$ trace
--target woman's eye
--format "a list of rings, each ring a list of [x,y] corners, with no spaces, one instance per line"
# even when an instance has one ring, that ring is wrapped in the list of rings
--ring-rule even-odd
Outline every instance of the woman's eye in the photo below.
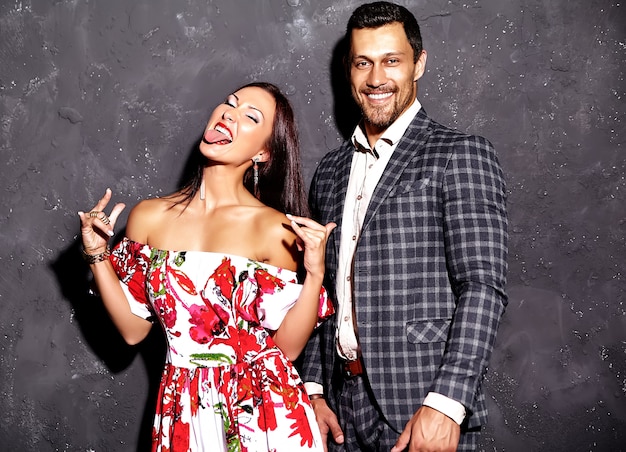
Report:
[[[254,117],[256,116],[251,115],[247,115],[247,117],[251,119],[254,122],[258,124],[259,122],[258,118]]]

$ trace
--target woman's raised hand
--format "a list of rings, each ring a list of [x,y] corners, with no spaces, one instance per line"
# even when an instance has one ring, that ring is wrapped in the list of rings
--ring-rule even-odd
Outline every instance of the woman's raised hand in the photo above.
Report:
[[[81,231],[84,253],[91,255],[106,252],[108,241],[114,234],[114,227],[118,217],[125,207],[124,203],[119,203],[114,206],[109,216],[107,216],[104,211],[111,198],[112,194],[111,190],[107,188],[104,195],[93,208],[92,210],[87,213],[80,211],[78,213],[81,223]]]
[[[337,224],[333,222],[329,223],[324,226],[311,219],[287,214],[288,218],[291,222],[292,227],[297,236],[297,246],[300,251],[304,250],[304,267],[308,274],[313,275],[323,276],[325,267],[325,251],[328,238]]]

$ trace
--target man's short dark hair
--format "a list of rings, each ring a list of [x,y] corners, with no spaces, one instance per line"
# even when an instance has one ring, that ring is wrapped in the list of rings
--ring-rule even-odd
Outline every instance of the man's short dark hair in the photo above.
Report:
[[[350,52],[351,44],[351,37],[353,29],[376,28],[396,22],[402,24],[409,42],[414,52],[414,62],[416,62],[421,54],[423,49],[420,29],[416,19],[412,13],[405,7],[393,3],[382,1],[364,4],[355,9],[350,18],[347,25],[346,35],[348,43],[348,52]]]

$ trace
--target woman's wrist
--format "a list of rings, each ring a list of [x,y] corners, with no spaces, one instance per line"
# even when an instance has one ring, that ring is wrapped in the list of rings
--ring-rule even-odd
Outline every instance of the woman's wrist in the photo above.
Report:
[[[323,283],[324,279],[324,272],[323,270],[320,272],[313,272],[307,271],[306,274],[306,279],[308,279],[315,282]]]
[[[89,264],[94,264],[108,260],[111,253],[110,248],[107,246],[103,251],[87,250],[83,247],[81,248],[83,259]]]

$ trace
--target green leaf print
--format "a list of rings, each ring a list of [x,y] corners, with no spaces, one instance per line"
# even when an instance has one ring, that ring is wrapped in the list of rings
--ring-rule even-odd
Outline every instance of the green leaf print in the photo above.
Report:
[[[177,253],[177,254],[174,259],[174,263],[175,265],[180,267],[185,261],[186,256],[186,252],[184,250],[183,252]]]
[[[242,449],[239,436],[236,431],[229,434],[227,432],[231,432],[231,420],[226,409],[224,404],[220,402],[214,405],[214,412],[220,415],[223,421],[224,430],[227,434],[226,440],[227,442],[227,452],[241,452]]]
[[[195,365],[203,367],[202,361],[218,362],[220,363],[233,364],[234,362],[228,355],[221,353],[197,353],[190,355],[190,362]]]

